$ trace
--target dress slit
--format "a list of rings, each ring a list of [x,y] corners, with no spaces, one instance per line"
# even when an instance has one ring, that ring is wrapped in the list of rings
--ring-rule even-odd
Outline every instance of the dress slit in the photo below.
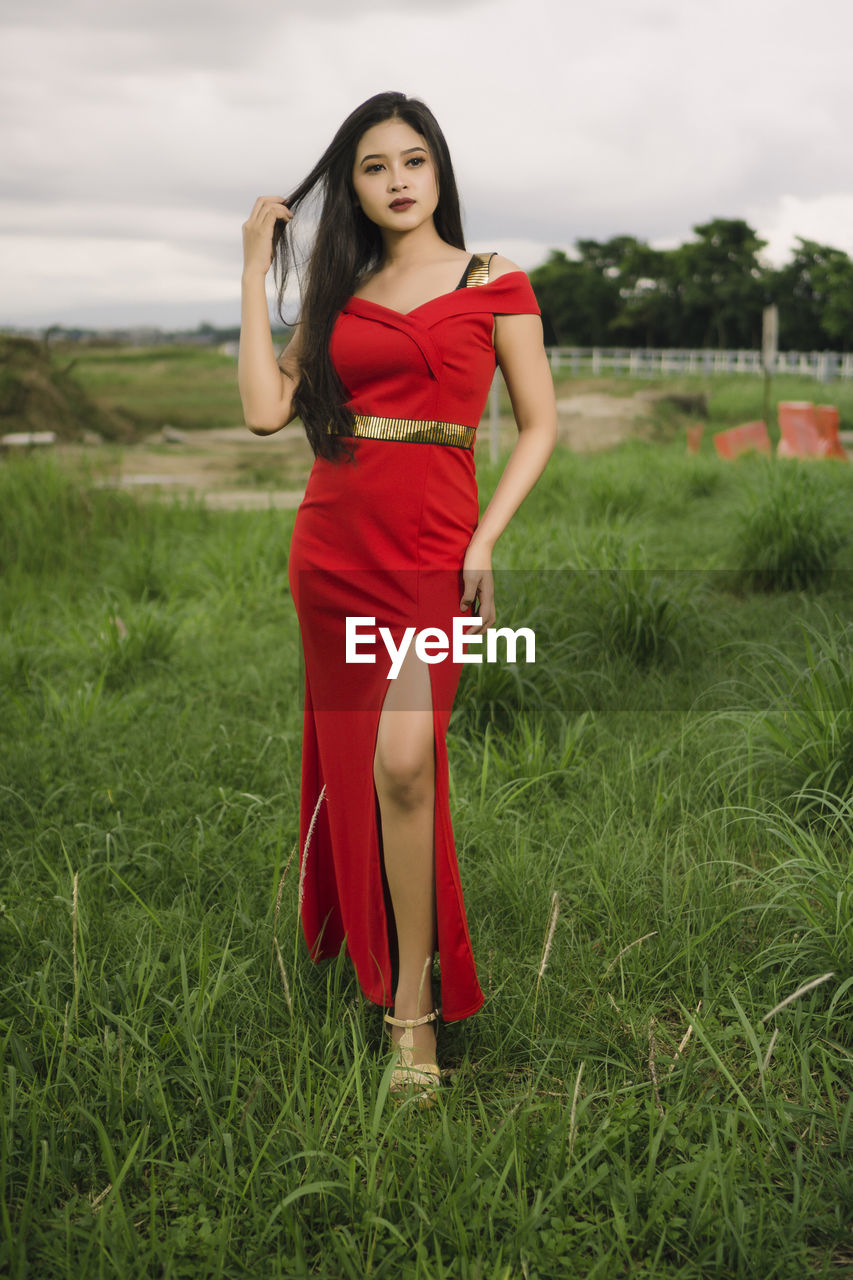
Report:
[[[384,832],[382,827],[381,804],[373,777],[376,822],[376,848],[379,860],[383,886],[383,907],[390,962],[393,968],[397,959],[397,932],[392,899],[384,863]],[[436,745],[435,699],[430,664],[423,664],[426,668],[427,679],[429,683],[430,708],[411,708],[419,710],[429,710],[432,718],[433,730],[432,738],[434,767],[433,772],[433,879],[435,884],[435,856],[438,798],[436,779],[437,770],[435,766]],[[371,776],[373,776],[380,723],[392,685],[389,680],[379,709],[373,734],[373,752],[371,758]],[[437,921],[437,889],[436,885],[436,903],[434,915],[434,925],[437,949],[438,928]],[[395,643],[399,643],[399,637],[395,637]]]
[[[341,713],[314,710],[306,682],[302,792],[318,797],[326,784],[325,800],[320,804],[306,856],[301,914],[311,957],[314,961],[336,955],[345,941],[363,991],[371,1002],[389,1008],[393,1002],[392,969],[395,947],[395,924],[385,875],[380,806],[374,778],[374,763],[379,726],[388,691],[372,709],[345,712],[348,750],[345,757],[340,752]],[[445,736],[451,710],[439,706],[433,666],[425,663],[430,686],[434,767],[433,832],[436,949],[441,977],[441,1004],[446,1021],[469,1016],[483,1004],[479,985],[464,992],[468,1000],[457,1009],[454,997],[459,984],[454,982],[454,969],[472,961],[449,807],[449,774]],[[361,925],[347,868],[353,863],[364,870],[364,916],[370,921],[369,938],[347,925],[346,915],[351,914],[353,926]],[[305,807],[300,847],[303,851],[313,810]],[[386,678],[380,664],[377,668],[377,689]],[[359,830],[367,835],[368,849],[360,848]],[[330,768],[323,770],[324,741]],[[359,798],[369,796],[370,803],[359,808]]]

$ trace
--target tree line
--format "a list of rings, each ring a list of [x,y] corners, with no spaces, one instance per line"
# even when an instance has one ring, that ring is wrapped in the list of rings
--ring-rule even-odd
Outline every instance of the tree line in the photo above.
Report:
[[[853,261],[846,252],[799,236],[791,260],[777,269],[763,264],[758,256],[767,243],[744,220],[717,218],[692,228],[696,238],[673,249],[656,249],[633,236],[623,235],[604,241],[577,239],[574,257],[553,249],[545,263],[528,273],[542,311],[548,345],[613,347],[753,349],[761,346],[763,308],[775,302],[779,309],[779,349],[850,351],[853,338]]]

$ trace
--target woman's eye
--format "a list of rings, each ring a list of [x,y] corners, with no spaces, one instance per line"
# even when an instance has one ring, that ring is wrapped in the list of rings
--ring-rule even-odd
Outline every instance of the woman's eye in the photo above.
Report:
[[[420,167],[425,162],[425,158],[421,156],[414,156],[416,157],[411,157],[408,163],[416,167]]]
[[[374,163],[374,164],[367,166],[365,172],[370,173],[380,170],[382,166],[378,163]]]

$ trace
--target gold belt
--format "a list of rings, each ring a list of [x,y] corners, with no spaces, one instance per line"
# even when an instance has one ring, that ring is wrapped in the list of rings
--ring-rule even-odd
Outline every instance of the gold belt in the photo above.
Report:
[[[383,417],[354,414],[354,428],[351,436],[402,442],[429,443],[458,447],[469,450],[473,448],[476,428],[471,426],[437,421]]]

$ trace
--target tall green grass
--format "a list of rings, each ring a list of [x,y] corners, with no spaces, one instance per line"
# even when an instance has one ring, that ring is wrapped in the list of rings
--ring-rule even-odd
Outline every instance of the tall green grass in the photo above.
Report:
[[[751,687],[755,708],[734,711],[728,716],[741,731],[740,743],[734,752],[728,752],[724,767],[728,779],[735,779],[744,796],[751,797],[759,793],[804,814],[818,812],[827,801],[830,812],[853,796],[853,619],[819,613],[820,625],[801,620],[802,653],[795,656],[770,643],[746,645],[741,653],[745,669],[743,684]]]
[[[849,511],[831,502],[832,488],[827,488],[826,479],[834,480],[837,463],[832,463],[829,475],[807,470],[800,466],[786,467],[771,463],[763,468],[761,489],[751,492],[741,512],[736,531],[736,556],[741,582],[754,589],[793,591],[820,584],[832,569],[836,554],[853,533],[853,520]]]
[[[431,1112],[388,1096],[390,1062],[378,1012],[362,999],[345,956],[316,967],[308,961],[298,925],[297,841],[302,677],[286,570],[292,512],[209,513],[197,505],[143,506],[128,496],[78,486],[41,459],[0,471],[0,720],[0,1089],[0,1271],[13,1277],[363,1277],[482,1280],[843,1276],[853,1256],[850,796],[839,784],[851,606],[850,547],[839,547],[835,577],[786,594],[733,590],[730,533],[759,471],[632,445],[604,459],[558,456],[497,547],[499,618],[536,618],[539,671],[467,670],[448,734],[454,828],[485,1006],[474,1019],[441,1027],[438,1047],[448,1082]],[[663,653],[661,623],[648,656],[589,648],[589,558],[628,545],[639,560],[627,577],[638,619],[665,587],[679,645]],[[778,787],[759,785],[787,710],[824,766],[776,754]],[[835,469],[814,469],[816,492],[850,503],[850,482]],[[599,495],[639,492],[629,516]],[[615,562],[602,557],[597,569],[613,591]],[[484,501],[498,473],[479,469]]]

